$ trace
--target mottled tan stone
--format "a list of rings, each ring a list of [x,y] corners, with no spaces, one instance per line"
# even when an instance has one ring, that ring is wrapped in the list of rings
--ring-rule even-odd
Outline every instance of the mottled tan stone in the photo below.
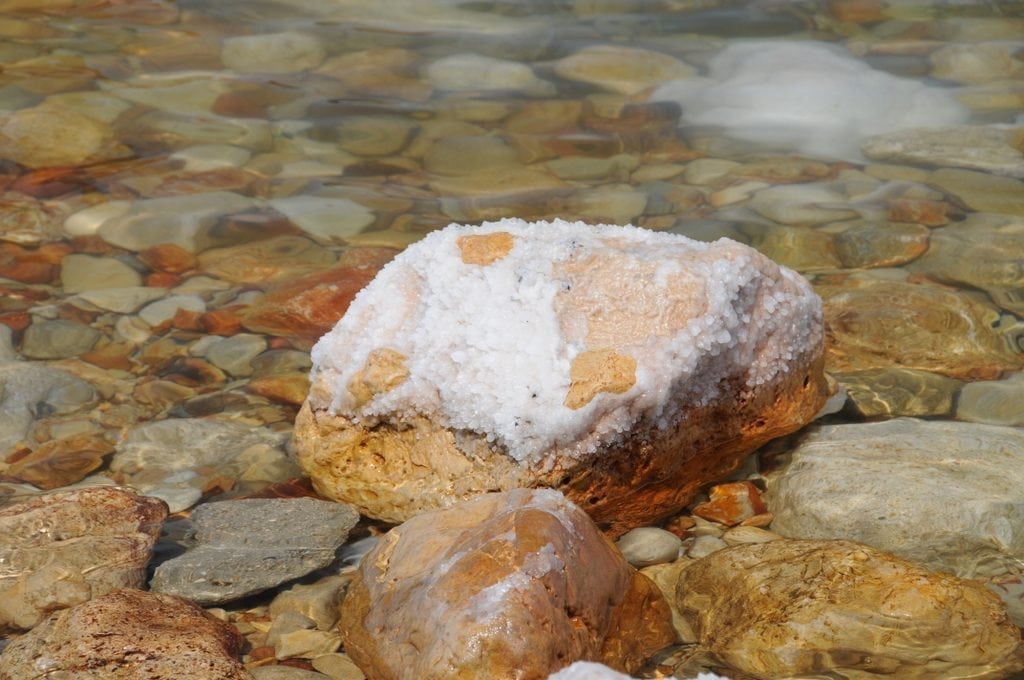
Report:
[[[999,598],[980,584],[938,572],[931,572],[913,563],[852,541],[774,541],[725,548],[681,568],[675,598],[682,617],[696,630],[699,646],[727,665],[758,678],[806,677],[833,672],[847,678],[896,677],[908,680],[918,678],[1005,678],[1024,669],[1024,647]]]
[[[406,357],[400,353],[388,348],[382,348],[370,353],[365,367],[353,377],[348,386],[348,390],[355,398],[357,403],[364,404],[370,401],[374,396],[389,391],[406,380],[410,374],[405,365]]]
[[[73,606],[120,588],[138,588],[144,585],[146,567],[167,512],[167,506],[159,499],[140,496],[126,489],[105,486],[79,489],[43,495],[0,509],[0,631],[31,628],[53,611]]]
[[[563,404],[572,409],[577,409],[589,403],[598,393],[607,392],[618,394],[626,391],[635,384],[636,361],[632,357],[617,353],[612,349],[586,350],[573,359],[570,369],[570,387]]]
[[[459,238],[457,243],[461,253],[461,260],[467,264],[488,265],[506,256],[515,243],[512,235],[506,232],[495,232],[495,233],[476,235],[466,235]]]
[[[30,632],[12,642],[0,658],[0,678],[24,680],[71,678],[78,680],[180,680],[188,678],[226,680],[251,680],[251,676],[236,658],[242,646],[242,637],[233,626],[215,618],[190,601],[174,596],[126,589],[117,591],[53,615]]]
[[[453,678],[540,679],[578,659],[596,660],[628,673],[637,669],[651,654],[675,641],[669,608],[654,583],[631,567],[584,513],[555,491],[518,489],[507,493],[487,494],[447,509],[421,514],[389,532],[363,560],[342,605],[340,626],[346,651],[367,676],[383,680],[412,677],[430,680]]]

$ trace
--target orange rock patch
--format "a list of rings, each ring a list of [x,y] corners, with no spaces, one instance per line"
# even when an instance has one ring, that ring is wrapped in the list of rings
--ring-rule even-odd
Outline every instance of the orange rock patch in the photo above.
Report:
[[[570,368],[570,387],[563,405],[575,410],[587,405],[598,393],[605,392],[616,394],[624,393],[635,384],[636,360],[629,356],[620,354],[610,349],[584,351],[574,359]]]
[[[375,395],[384,393],[398,386],[409,377],[409,372],[405,365],[406,356],[394,350],[387,348],[381,348],[370,352],[365,367],[353,376],[347,387],[348,391],[357,400],[357,406],[361,406],[371,400]]]
[[[486,266],[506,256],[513,247],[514,240],[511,234],[507,232],[496,232],[491,234],[469,235],[462,236],[457,239],[457,244],[460,250],[463,263]]]

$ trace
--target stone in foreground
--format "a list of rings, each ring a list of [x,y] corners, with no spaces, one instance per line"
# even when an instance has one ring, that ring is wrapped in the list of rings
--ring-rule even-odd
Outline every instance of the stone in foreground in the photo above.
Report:
[[[224,680],[253,680],[237,659],[243,640],[234,627],[213,617],[191,602],[178,597],[127,589],[118,591],[53,615],[30,632],[12,642],[0,657],[0,678],[24,680],[71,678],[78,680],[181,680],[192,678]]]
[[[825,402],[820,301],[801,277],[745,246],[723,239],[711,244],[630,227],[506,220],[474,228],[455,226],[433,233],[398,256],[359,294],[344,317],[314,348],[311,392],[298,417],[293,441],[298,460],[322,495],[358,506],[367,515],[394,522],[488,491],[545,486],[560,489],[613,535],[665,516],[684,506],[702,485],[727,475],[753,449],[808,422]]]
[[[845,541],[775,541],[726,548],[682,568],[675,595],[680,612],[698,634],[698,644],[721,662],[757,678],[807,677],[833,673],[840,677],[957,678],[1006,678],[1024,669],[1024,649],[1019,634],[997,596],[975,582],[927,570],[915,564],[861,544]]]
[[[223,603],[261,592],[329,565],[335,558],[335,552],[345,541],[358,520],[358,513],[350,506],[307,498],[292,499],[244,499],[200,505],[192,515],[198,546],[158,566],[151,583],[152,590],[186,597],[202,605]]]
[[[120,588],[138,588],[144,585],[146,568],[167,513],[166,505],[158,499],[140,496],[128,490],[115,487],[99,486],[43,495],[0,509],[0,632],[30,628],[54,611],[73,606]]]
[[[675,641],[668,605],[654,583],[628,565],[586,514],[554,490],[521,490],[483,495],[451,508],[424,513],[393,529],[365,556],[342,605],[340,627],[346,651],[367,676],[381,680],[413,677],[425,680],[448,678],[539,679],[577,660],[595,660],[629,673],[637,669],[651,654]]]

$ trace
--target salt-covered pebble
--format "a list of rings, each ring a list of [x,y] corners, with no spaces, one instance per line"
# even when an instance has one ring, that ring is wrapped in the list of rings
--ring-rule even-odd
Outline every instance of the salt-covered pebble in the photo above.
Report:
[[[617,540],[616,545],[622,553],[624,558],[632,565],[639,568],[661,563],[674,561],[678,557],[682,541],[676,535],[662,529],[651,527],[638,527],[627,532]]]

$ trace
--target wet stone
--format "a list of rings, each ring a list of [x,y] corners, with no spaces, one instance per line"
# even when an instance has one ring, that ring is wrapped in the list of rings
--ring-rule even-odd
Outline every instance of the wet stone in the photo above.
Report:
[[[1008,177],[1003,177],[977,171],[944,168],[930,174],[927,181],[931,185],[943,190],[957,198],[970,208],[980,212],[1000,213],[1017,216],[1024,216],[1024,181]]]
[[[266,349],[267,343],[265,337],[249,334],[239,334],[216,341],[205,352],[206,358],[217,367],[236,377],[243,377],[251,375],[253,371],[251,361]]]
[[[145,569],[167,513],[166,506],[157,499],[141,497],[126,489],[100,486],[42,495],[0,509],[0,553],[5,557],[0,563],[0,632],[31,628],[52,612],[72,606],[120,588],[140,588],[144,585]],[[0,660],[0,677],[29,677],[3,674]]]
[[[81,254],[71,254],[61,260],[61,283],[65,292],[72,293],[107,288],[120,288],[140,286],[143,278],[140,273],[117,258],[103,257]]]
[[[851,209],[843,207],[848,201],[845,195],[830,187],[818,184],[801,184],[797,185],[780,185],[758,191],[749,202],[749,207],[760,215],[780,223],[794,225],[811,225],[848,219],[857,217],[858,213]]]
[[[423,159],[424,167],[430,172],[445,175],[461,176],[475,173],[488,168],[518,164],[518,153],[498,136],[486,135],[454,135],[441,138],[434,143]]]
[[[128,157],[132,154],[131,150],[114,140],[114,131],[109,125],[59,105],[44,104],[35,107],[20,109],[0,119],[0,156],[14,161],[29,168],[42,168],[56,166],[74,166]]]
[[[929,228],[918,224],[900,223],[881,224],[874,222],[868,222],[861,224],[855,224],[836,235],[833,240],[835,250],[845,268],[865,268],[899,266],[908,263],[923,254],[929,247]]]
[[[564,79],[592,84],[610,92],[632,95],[667,81],[691,77],[696,74],[695,69],[687,64],[666,54],[649,50],[609,45],[589,46],[553,64],[555,73]]]
[[[807,272],[840,268],[840,261],[834,245],[834,237],[826,232],[806,227],[795,227],[756,223],[740,224],[740,231],[749,236],[750,245],[774,261],[801,272]]]
[[[295,585],[277,595],[269,605],[269,612],[272,618],[286,612],[296,612],[310,620],[318,630],[330,630],[337,623],[339,614],[338,609],[350,580],[349,576],[328,576],[312,584],[306,585],[301,584]]]
[[[977,84],[1003,80],[1011,80],[1024,77],[1024,62],[1019,57],[1020,43],[992,42],[972,42],[972,44],[947,44],[930,54],[932,65],[931,77],[966,84]]]
[[[194,471],[198,468],[211,470],[211,475],[244,481],[271,483],[296,476],[296,470],[283,449],[285,435],[265,428],[258,428],[234,422],[192,418],[179,418],[146,423],[130,428],[119,444],[109,467],[111,473],[144,492],[165,499],[173,513],[188,508],[200,499],[205,479]]]
[[[146,304],[154,301],[166,295],[166,289],[140,286],[138,287],[112,288],[104,288],[82,292],[69,300],[73,304],[84,303],[86,309],[94,308],[126,314],[134,312]]]
[[[331,680],[331,676],[326,675],[321,673],[300,668],[282,665],[268,665],[254,668],[249,671],[254,680]]]
[[[938,572],[930,572],[908,561],[851,541],[775,541],[731,547],[686,565],[680,572],[675,598],[681,614],[698,635],[698,649],[752,677],[778,678],[832,674],[848,677],[881,675],[917,679],[962,675],[993,678],[1010,677],[1024,668],[1024,647],[1000,600],[980,584]]]
[[[207,273],[229,282],[240,283],[266,284],[307,274],[330,267],[337,257],[330,251],[311,240],[297,236],[280,236],[273,238],[205,251],[199,255],[200,268]]]
[[[676,535],[662,529],[651,527],[640,527],[628,531],[616,541],[616,546],[622,553],[624,558],[633,566],[639,568],[662,563],[671,562],[678,558],[682,542]]]
[[[406,118],[383,116],[352,116],[346,118],[336,127],[337,141],[338,145],[347,152],[360,156],[385,156],[397,153],[403,148],[417,127],[414,122]]]
[[[5,192],[0,195],[0,208],[3,212],[4,218],[0,223],[0,240],[27,245],[32,245],[56,240],[60,234],[60,226],[68,211],[65,207],[51,202],[39,201],[18,192]]]
[[[296,32],[282,32],[258,35],[229,37],[224,39],[221,57],[225,67],[244,73],[264,73],[283,74],[299,72],[315,68],[322,63],[326,55],[326,51],[323,45],[316,37]]]
[[[892,368],[833,374],[845,389],[853,409],[860,415],[867,418],[883,416],[942,416],[952,412],[953,401],[961,382],[933,372],[893,367]]]
[[[1016,373],[1003,380],[974,382],[966,385],[961,389],[957,402],[956,417],[960,420],[1010,426],[1024,426],[1024,374]]]
[[[139,311],[138,317],[152,327],[173,319],[180,309],[195,312],[206,312],[206,303],[197,295],[171,295],[148,304]]]
[[[1024,179],[1024,131],[1020,128],[1008,129],[980,126],[961,126],[948,128],[919,128],[892,132],[867,138],[860,149],[867,158],[881,161],[962,168],[984,171]]]
[[[43,321],[36,321],[25,330],[21,346],[21,354],[31,359],[58,359],[78,356],[92,349],[103,334],[99,331],[82,323],[61,319]]]
[[[251,680],[251,676],[237,659],[243,643],[242,637],[234,627],[213,617],[195,604],[181,598],[124,588],[55,615],[9,645],[0,659],[0,677],[40,680],[44,677],[72,677],[82,680],[181,680],[185,678],[216,678],[220,680]],[[40,660],[47,669],[40,673]]]
[[[97,397],[96,389],[89,383],[63,370],[35,363],[12,362],[0,365],[0,454],[6,456],[12,446],[30,436],[35,421],[50,415],[60,415],[72,413],[94,403]]]
[[[440,90],[459,91],[512,91],[534,96],[550,96],[555,94],[555,88],[550,82],[539,79],[528,65],[513,61],[505,60],[469,53],[465,53],[442,58],[429,65],[426,70],[426,75],[431,85]]]
[[[334,560],[335,552],[346,540],[348,533],[358,520],[358,514],[351,506],[306,498],[292,499],[247,499],[204,504],[194,510],[192,517],[197,545],[185,553],[158,566],[150,585],[153,590],[185,597],[204,605],[227,602],[263,591],[326,566]]]
[[[273,199],[267,203],[273,208],[287,217],[290,221],[315,239],[328,243],[341,241],[358,233],[375,221],[375,214],[364,206],[349,199],[337,197],[303,196],[290,197]]]

